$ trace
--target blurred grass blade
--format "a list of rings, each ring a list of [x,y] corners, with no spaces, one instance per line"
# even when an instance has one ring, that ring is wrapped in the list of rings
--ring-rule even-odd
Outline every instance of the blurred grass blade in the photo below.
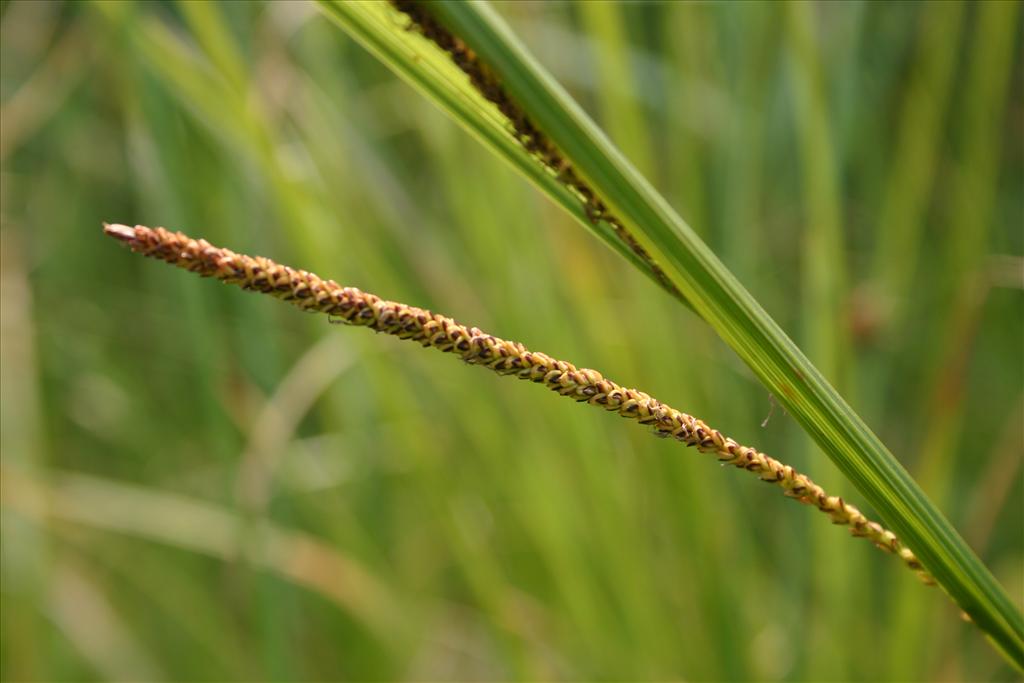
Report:
[[[985,566],[884,445],[686,223],[616,149],[577,104],[531,56],[490,7],[480,3],[440,2],[428,4],[429,11],[450,31],[464,40],[501,80],[507,91],[648,251],[695,310],[728,343],[877,510],[880,516],[918,555],[937,580],[969,616],[1018,667],[1024,668],[1024,618]],[[401,25],[403,19],[386,4],[320,0],[324,11],[404,78],[426,93],[587,227],[593,229],[578,205],[512,138],[495,110],[471,91],[468,82],[438,49]],[[608,231],[598,230],[598,235],[645,272]]]
[[[230,561],[242,558],[295,584],[305,587],[354,615],[376,635],[401,633],[403,626],[401,608],[373,572],[312,535],[267,521],[262,523],[260,541],[248,547],[239,544],[237,530],[244,522],[236,513],[217,504],[114,480],[69,472],[52,473],[49,481],[45,482],[14,467],[4,467],[0,501],[3,507],[36,522],[68,521],[79,525],[116,532]]]
[[[562,184],[542,167],[513,137],[506,119],[471,86],[461,71],[429,41],[400,23],[405,20],[387,3],[372,1],[320,2],[320,6],[326,14],[343,28],[364,47],[392,69],[404,80],[433,100],[479,140],[540,188],[579,223],[597,234],[602,241],[657,283],[657,279],[647,264],[616,238],[613,232],[605,223],[589,221],[580,203]]]

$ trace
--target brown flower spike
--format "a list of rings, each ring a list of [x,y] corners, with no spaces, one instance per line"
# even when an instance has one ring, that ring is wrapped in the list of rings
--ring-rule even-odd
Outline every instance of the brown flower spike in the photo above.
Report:
[[[448,54],[454,64],[467,75],[472,86],[507,119],[515,139],[580,201],[587,217],[592,223],[605,222],[629,249],[647,265],[657,282],[677,299],[685,300],[681,293],[647,251],[621,221],[597,195],[594,190],[577,172],[568,159],[563,156],[552,141],[537,127],[526,113],[510,96],[497,76],[463,40],[446,29],[432,14],[429,4],[412,0],[392,0],[392,5],[398,10],[408,16],[411,22],[409,29],[417,31]]]
[[[105,224],[104,232],[127,245],[133,251],[224,282],[277,297],[304,310],[323,312],[337,321],[373,329],[460,356],[466,363],[484,366],[502,375],[509,375],[543,384],[561,395],[602,408],[652,427],[658,435],[670,437],[715,456],[720,462],[756,473],[763,480],[780,486],[786,495],[828,514],[834,524],[848,526],[853,535],[867,538],[883,550],[896,554],[927,583],[934,583],[911,550],[903,545],[892,532],[870,520],[840,497],[831,496],[806,476],[755,449],[737,443],[696,418],[664,404],[639,390],[625,388],[603,377],[597,370],[582,368],[528,349],[520,343],[504,340],[430,311],[391,301],[277,263],[267,258],[246,256],[161,228]]]

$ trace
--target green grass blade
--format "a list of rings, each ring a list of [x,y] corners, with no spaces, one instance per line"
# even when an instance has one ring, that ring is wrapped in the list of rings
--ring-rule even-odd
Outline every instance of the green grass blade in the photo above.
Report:
[[[481,3],[433,3],[428,7],[448,29],[465,40],[501,79],[508,92],[651,254],[701,317],[729,344],[906,543],[914,550],[944,589],[1017,666],[1024,668],[1024,618],[985,566],[884,445],[685,222],[615,148],[579,106],[529,54],[494,12]],[[447,82],[454,75],[437,64],[444,56],[422,44],[414,58],[408,54],[410,37],[393,17],[362,3],[321,2],[326,12],[399,72],[433,98],[588,227],[592,227],[546,173],[507,136],[503,139],[492,125],[484,125],[485,114],[453,94],[466,88],[465,79]]]

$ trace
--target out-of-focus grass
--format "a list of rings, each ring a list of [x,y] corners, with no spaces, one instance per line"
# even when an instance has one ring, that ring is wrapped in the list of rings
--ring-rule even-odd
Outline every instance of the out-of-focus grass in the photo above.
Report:
[[[922,679],[1011,680],[1014,675],[937,591],[925,591],[898,563],[851,541],[768,489],[609,419],[380,337],[334,328],[287,308],[128,257],[99,236],[101,219],[179,227],[248,253],[262,253],[395,299],[431,307],[634,384],[825,480],[833,468],[789,420],[767,395],[721,343],[644,278],[580,231],[514,174],[304,4],[57,4],[9,2],[2,8],[2,269],[2,587],[0,673],[6,680],[168,677],[175,679],[467,678]],[[1024,72],[1017,5],[814,5],[790,12],[774,5],[682,4],[590,7],[508,3],[498,7],[533,50],[581,100],[788,330],[833,356],[855,405],[964,532],[1015,597],[1022,594],[1021,388],[1024,141]],[[280,535],[312,542],[321,552],[281,553]],[[338,566],[358,567],[372,584],[352,584]],[[707,496],[710,481],[735,493],[724,501]]]

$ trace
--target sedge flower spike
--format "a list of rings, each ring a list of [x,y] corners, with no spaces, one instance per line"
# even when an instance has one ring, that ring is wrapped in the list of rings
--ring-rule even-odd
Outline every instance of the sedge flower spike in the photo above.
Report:
[[[815,507],[829,516],[834,524],[846,526],[854,536],[867,538],[880,548],[897,555],[927,583],[934,582],[913,553],[893,533],[868,518],[854,506],[826,492],[805,475],[755,449],[740,444],[692,416],[675,409],[638,390],[626,388],[606,378],[599,371],[577,367],[572,364],[526,348],[523,344],[501,339],[437,313],[392,301],[323,279],[313,273],[284,266],[266,258],[247,256],[161,228],[105,224],[103,232],[127,245],[133,251],[208,277],[282,299],[304,310],[325,313],[333,321],[369,328],[458,356],[466,363],[483,366],[501,375],[510,375],[546,386],[563,396],[608,410],[653,428],[657,435],[672,438],[714,456],[719,462],[755,473],[762,480],[779,486],[785,495]]]
[[[581,177],[572,164],[514,100],[496,75],[463,40],[446,29],[432,14],[428,4],[411,0],[392,0],[392,5],[411,20],[410,30],[416,30],[448,55],[453,63],[467,76],[470,84],[505,117],[516,140],[565,187],[577,198],[591,223],[603,222],[611,228],[619,240],[645,264],[662,287],[678,299],[685,300],[682,294],[648,252],[622,222],[598,196],[588,182]]]

